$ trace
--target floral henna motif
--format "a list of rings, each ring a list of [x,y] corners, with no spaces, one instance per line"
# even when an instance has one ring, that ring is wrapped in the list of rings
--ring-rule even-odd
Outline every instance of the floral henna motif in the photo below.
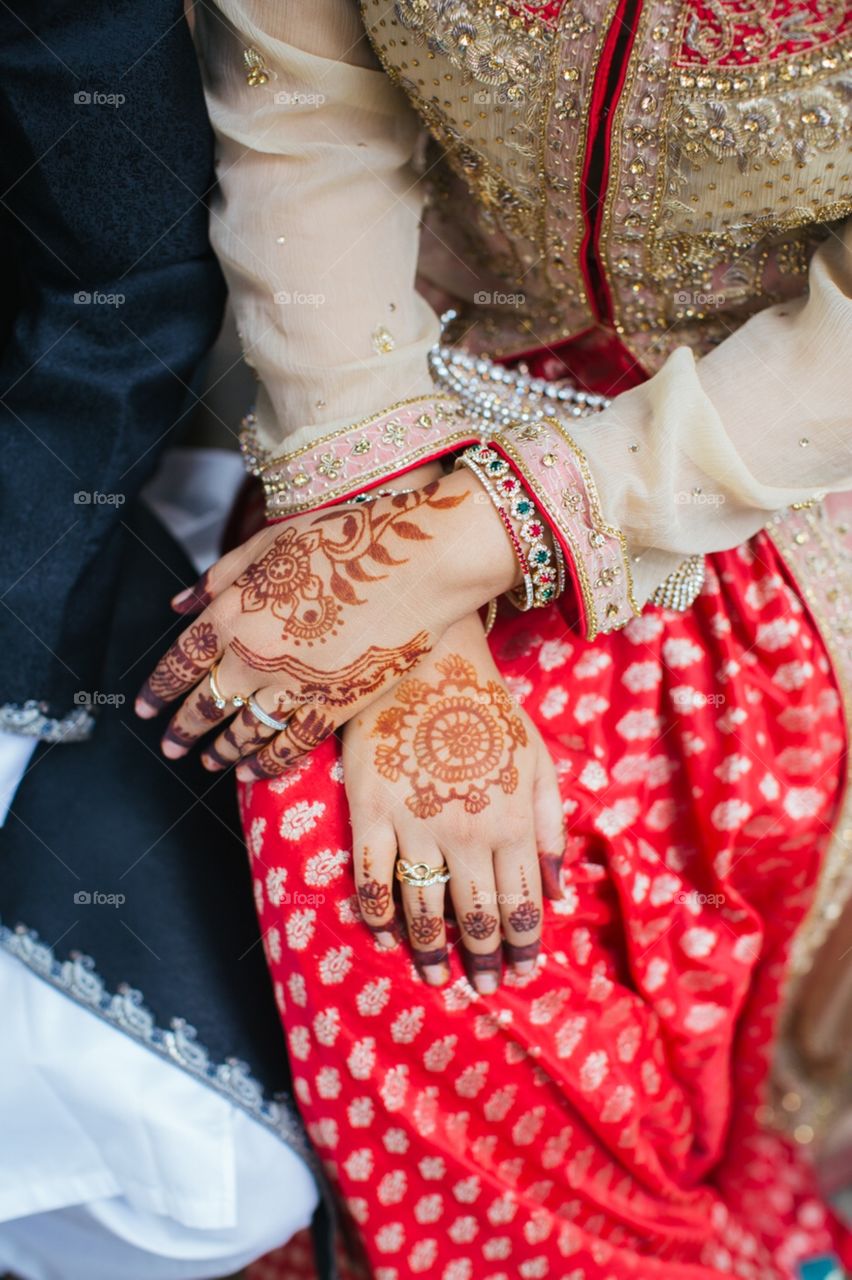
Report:
[[[498,786],[507,795],[515,791],[518,781],[515,752],[527,742],[526,731],[505,690],[493,680],[481,685],[475,668],[457,654],[435,664],[441,677],[436,684],[414,679],[403,682],[394,694],[397,705],[380,712],[372,734],[386,740],[376,748],[375,763],[379,773],[393,783],[404,777],[411,782],[411,793],[405,801],[417,818],[435,817],[452,800],[461,800],[467,813],[480,813],[490,802],[489,791]]]
[[[379,919],[386,915],[390,904],[390,890],[387,884],[383,884],[372,877],[369,855],[369,851],[366,847],[364,851],[363,870],[366,878],[358,885],[357,892],[362,912],[365,916]]]
[[[404,540],[429,540],[431,536],[410,518],[421,506],[439,509],[458,505],[463,497],[436,498],[437,481],[419,491],[394,498],[389,507],[377,513],[371,506],[327,512],[317,517],[309,530],[287,524],[263,556],[236,579],[235,586],[241,590],[241,608],[245,614],[268,608],[283,625],[282,637],[298,644],[324,643],[328,636],[336,634],[342,619],[342,605],[362,605],[353,583],[376,582],[387,575],[370,572],[366,566],[397,566],[407,562],[392,555],[386,546],[390,532]]]
[[[416,912],[412,912],[409,927],[410,938],[420,950],[427,948],[438,938],[442,931],[444,923],[442,917],[430,912],[423,893],[421,889],[418,896],[418,907]]]
[[[530,896],[524,868],[521,867],[521,876],[524,896],[522,902],[508,915],[508,922],[516,933],[531,932],[538,928],[541,920],[541,910],[535,905]]]
[[[179,694],[204,676],[220,649],[219,637],[212,623],[200,621],[192,626],[189,631],[172,645],[140,691],[140,698],[159,711]]]
[[[464,931],[469,937],[477,941],[482,941],[490,937],[498,927],[498,918],[485,911],[474,883],[471,887],[475,904],[475,909],[466,913],[461,923]]]
[[[263,557],[251,565],[234,585],[241,590],[241,606],[244,614],[269,608],[273,616],[284,623],[283,635],[298,644],[302,642],[324,641],[327,635],[334,634],[340,613],[340,606],[332,593],[327,592],[322,579],[312,568],[312,555],[323,544],[320,532],[299,532],[289,525],[275,540]],[[344,582],[352,603],[358,603],[349,584]]]
[[[237,639],[232,640],[231,650],[245,663],[259,672],[276,674],[292,681],[293,689],[287,694],[293,701],[314,698],[330,706],[344,707],[366,698],[380,690],[390,679],[405,674],[431,649],[428,632],[419,632],[403,645],[387,649],[371,646],[354,662],[336,671],[326,672],[305,664],[291,655],[283,654],[273,658],[265,658],[250,649]]]

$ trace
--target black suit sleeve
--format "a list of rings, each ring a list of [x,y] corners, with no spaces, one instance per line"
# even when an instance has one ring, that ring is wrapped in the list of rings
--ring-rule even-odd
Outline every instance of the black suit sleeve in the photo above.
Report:
[[[0,199],[2,306],[0,334],[0,706],[38,703],[42,715],[58,719],[73,711],[80,694],[101,692],[104,641],[108,633],[127,512],[169,436],[193,406],[198,366],[218,331],[225,290],[208,242],[206,197],[212,181],[212,139],[193,50],[179,0],[13,0],[0,8]]]

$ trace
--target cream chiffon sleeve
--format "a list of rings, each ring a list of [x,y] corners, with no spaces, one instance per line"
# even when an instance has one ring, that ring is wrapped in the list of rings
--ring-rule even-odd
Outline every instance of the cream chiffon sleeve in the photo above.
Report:
[[[199,6],[196,34],[210,113],[218,140],[218,190],[211,209],[211,236],[227,277],[247,358],[258,376],[257,429],[261,445],[278,458],[296,459],[310,496],[309,465],[346,474],[340,457],[310,449],[350,425],[402,401],[434,395],[425,355],[438,336],[437,317],[414,289],[422,193],[416,162],[420,128],[412,107],[373,62],[354,0],[218,0],[217,8]],[[808,296],[761,311],[700,361],[685,347],[677,349],[654,377],[616,399],[602,415],[570,425],[572,440],[584,456],[575,471],[589,507],[621,541],[632,571],[632,603],[638,606],[686,555],[736,546],[760,528],[771,513],[820,492],[852,487],[852,224],[831,233],[812,259]],[[540,484],[551,450],[542,437],[517,447],[517,459],[559,536],[562,514],[556,491]],[[563,542],[575,560],[585,557],[577,537]]]

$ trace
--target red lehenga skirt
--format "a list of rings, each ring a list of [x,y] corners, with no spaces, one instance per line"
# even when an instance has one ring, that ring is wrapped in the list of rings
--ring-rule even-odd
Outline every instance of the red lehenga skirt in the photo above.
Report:
[[[801,1260],[834,1253],[852,1268],[852,1239],[823,1203],[803,1147],[766,1125],[766,1090],[792,939],[808,910],[838,811],[847,746],[841,700],[824,643],[775,544],[763,533],[737,550],[709,556],[705,589],[686,614],[651,608],[622,631],[589,643],[568,631],[558,608],[500,616],[490,640],[499,669],[540,731],[557,764],[570,833],[564,900],[544,903],[543,946],[536,973],[522,980],[507,972],[497,994],[483,998],[467,983],[460,959],[451,954],[452,983],[438,990],[421,981],[405,950],[381,951],[359,921],[339,744],[331,739],[287,777],[241,787],[241,806],[264,944],[289,1045],[297,1104],[338,1193],[367,1273],[377,1280],[622,1280],[714,1280],[732,1275],[758,1280],[795,1277]]]

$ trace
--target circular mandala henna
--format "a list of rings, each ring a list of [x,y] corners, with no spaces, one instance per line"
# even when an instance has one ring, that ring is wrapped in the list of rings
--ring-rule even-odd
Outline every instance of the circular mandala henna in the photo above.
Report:
[[[406,680],[395,692],[396,705],[379,714],[372,734],[383,739],[374,756],[377,772],[392,782],[407,777],[412,789],[405,802],[414,815],[423,818],[435,817],[449,801],[460,800],[468,813],[479,813],[490,804],[490,792],[496,787],[509,794],[517,788],[519,777],[515,759],[518,747],[526,744],[526,732],[505,690],[493,682],[481,683],[476,669],[457,654],[437,663],[438,681]]]

